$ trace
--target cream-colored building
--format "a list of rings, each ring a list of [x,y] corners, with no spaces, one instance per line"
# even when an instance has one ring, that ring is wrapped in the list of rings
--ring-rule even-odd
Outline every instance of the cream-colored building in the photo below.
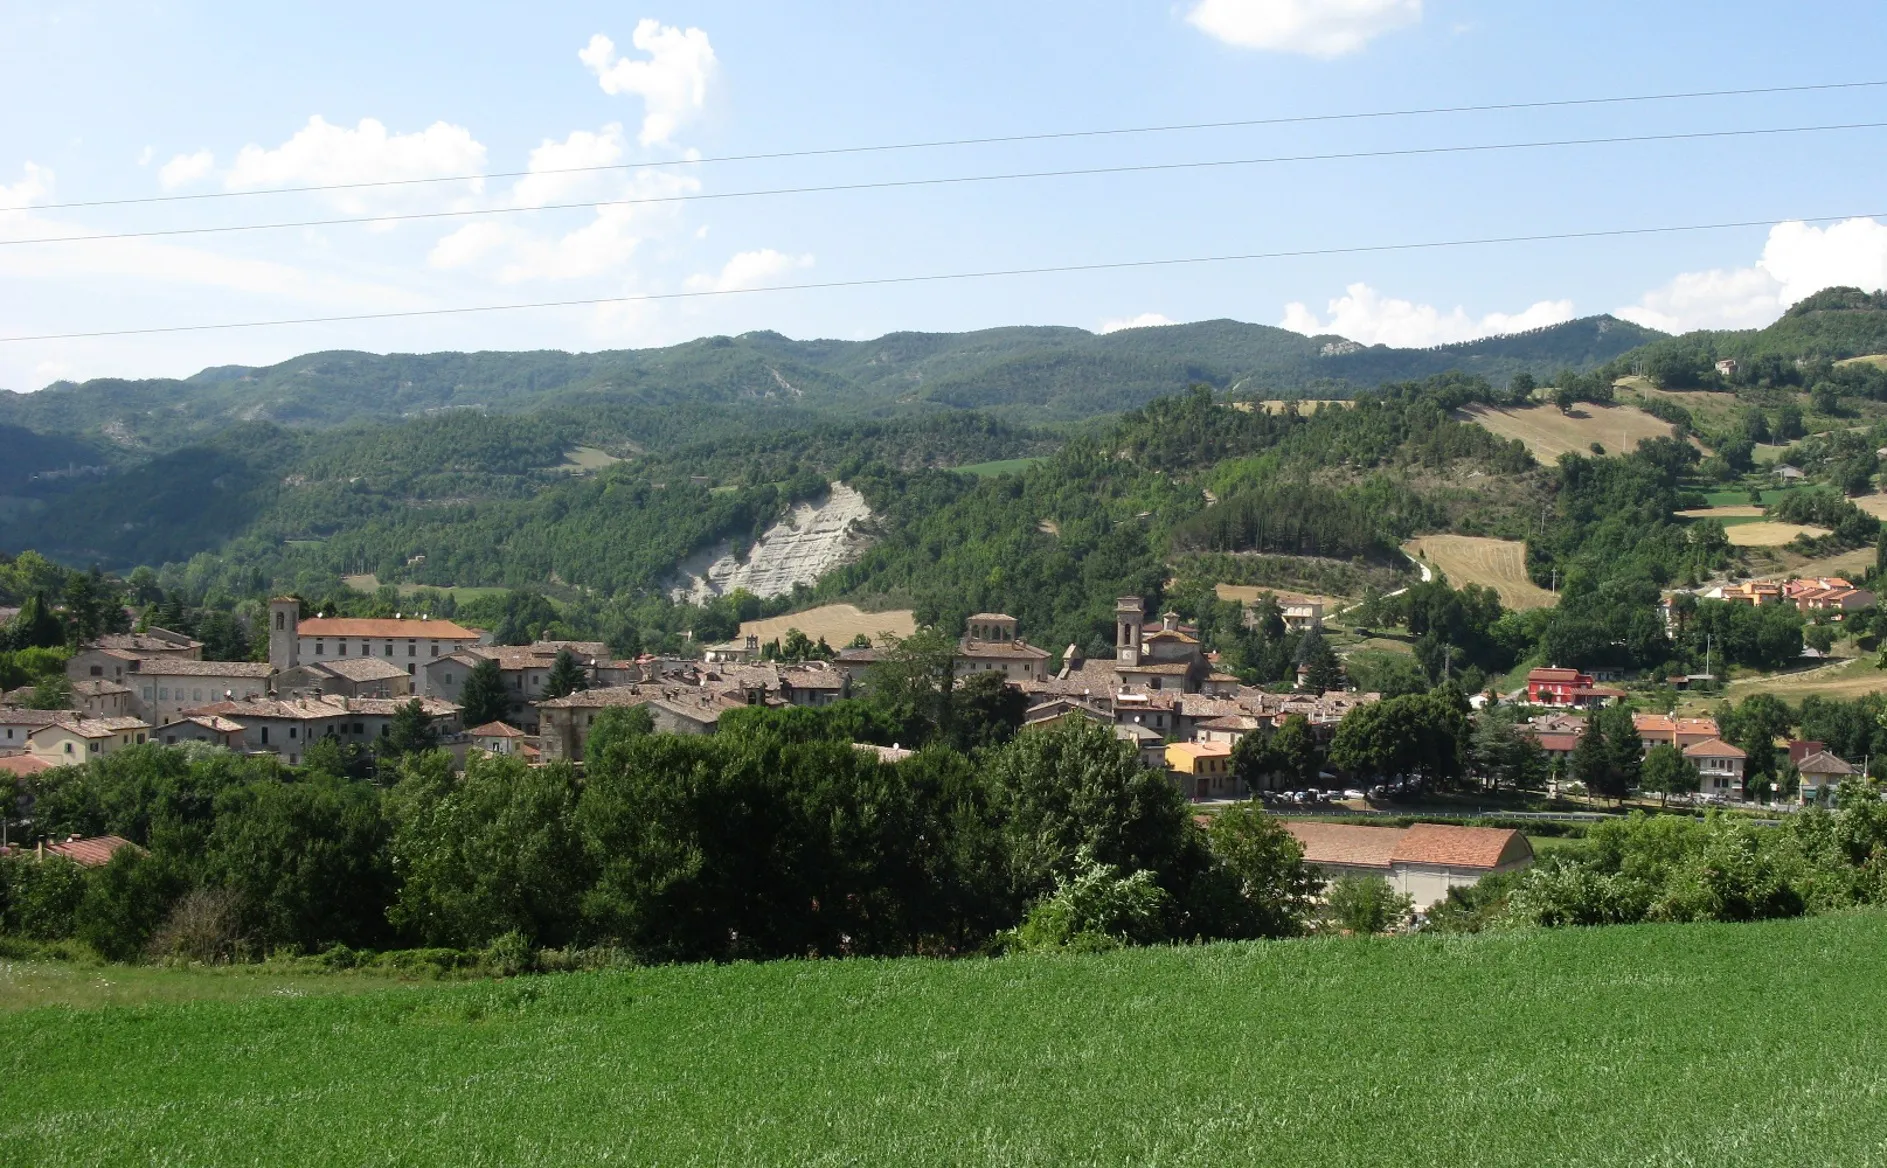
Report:
[[[269,603],[270,663],[281,673],[303,664],[372,656],[395,663],[413,679],[413,693],[427,696],[424,667],[441,657],[459,653],[481,642],[482,634],[449,621],[424,618],[299,618],[299,600],[279,597]]]
[[[67,722],[55,722],[36,729],[27,737],[28,753],[58,765],[79,764],[146,741],[150,726],[138,718],[108,718],[104,719],[77,719]]]
[[[1417,912],[1445,898],[1450,888],[1472,886],[1487,875],[1518,870],[1531,865],[1534,854],[1524,834],[1506,829],[1418,823],[1405,829],[1291,820],[1284,824],[1303,849],[1305,863],[1330,880],[1345,875],[1378,876],[1388,881],[1396,891],[1410,897]]]

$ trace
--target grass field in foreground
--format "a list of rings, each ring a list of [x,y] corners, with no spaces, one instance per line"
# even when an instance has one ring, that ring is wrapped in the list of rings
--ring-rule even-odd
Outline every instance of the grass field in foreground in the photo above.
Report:
[[[0,1141],[12,1162],[952,1164],[1577,1165],[1858,1165],[1887,1163],[1887,1005],[1887,913],[1751,925],[1655,926],[1472,937],[1295,942],[976,961],[854,961],[682,967],[406,989],[383,994],[90,1010],[41,1009],[0,1016]]]

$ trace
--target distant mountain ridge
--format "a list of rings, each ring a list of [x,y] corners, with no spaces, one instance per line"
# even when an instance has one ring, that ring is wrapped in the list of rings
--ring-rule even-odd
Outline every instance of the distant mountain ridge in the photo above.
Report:
[[[703,338],[664,348],[575,354],[558,351],[378,355],[345,351],[310,353],[269,367],[212,366],[187,379],[108,379],[53,385],[33,394],[0,393],[0,424],[90,440],[121,453],[173,450],[233,422],[266,421],[299,429],[391,421],[452,409],[518,412],[603,401],[651,406],[735,406],[846,417],[887,417],[952,409],[980,409],[1023,422],[1072,421],[1125,410],[1200,382],[1245,396],[1342,396],[1377,384],[1459,369],[1500,382],[1523,370],[1536,374],[1600,365],[1663,334],[1601,315],[1518,334],[1429,349],[1397,349],[1224,319],[1096,334],[1072,327],[1018,326],[952,334],[899,332],[868,341],[796,340],[769,331]]]

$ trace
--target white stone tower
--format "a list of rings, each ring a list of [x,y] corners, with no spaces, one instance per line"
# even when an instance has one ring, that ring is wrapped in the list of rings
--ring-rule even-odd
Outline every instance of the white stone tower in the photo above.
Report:
[[[1142,597],[1122,597],[1117,600],[1117,636],[1116,649],[1117,663],[1130,666],[1139,665],[1143,641],[1144,603]]]
[[[298,666],[298,630],[300,601],[291,596],[271,599],[269,606],[269,659],[271,667],[279,672]]]

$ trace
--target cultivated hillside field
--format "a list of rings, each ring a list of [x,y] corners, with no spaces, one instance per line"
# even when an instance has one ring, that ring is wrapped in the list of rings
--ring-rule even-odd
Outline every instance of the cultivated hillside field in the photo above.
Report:
[[[823,637],[835,649],[842,648],[861,632],[878,644],[882,634],[888,632],[900,637],[908,637],[917,630],[913,610],[895,610],[867,613],[850,604],[833,604],[788,615],[741,623],[741,636],[757,635],[763,643],[785,637],[791,628],[798,628],[815,643]]]
[[[1421,536],[1404,544],[1403,551],[1444,573],[1454,588],[1474,584],[1497,589],[1504,607],[1519,610],[1546,607],[1556,603],[1556,596],[1531,581],[1525,569],[1525,544],[1518,542],[1450,534]]]
[[[1462,408],[1457,415],[1465,420],[1475,422],[1502,438],[1522,441],[1539,462],[1550,464],[1567,451],[1590,455],[1592,443],[1599,443],[1610,455],[1630,452],[1642,438],[1671,437],[1671,425],[1633,406],[1581,403],[1564,415],[1554,406],[1542,405],[1519,408],[1499,408],[1477,403]]]
[[[1778,522],[1757,521],[1725,526],[1728,540],[1732,545],[1750,547],[1777,547],[1788,543],[1801,533],[1819,537],[1829,534],[1829,529]]]
[[[1480,935],[1231,944],[985,960],[837,961],[685,966],[432,986],[378,993],[91,1009],[41,1008],[0,1014],[0,1140],[10,1163],[977,1165],[1556,1166],[1872,1165],[1887,1155],[1887,1009],[1887,913],[1854,914],[1763,924],[1641,926]]]

